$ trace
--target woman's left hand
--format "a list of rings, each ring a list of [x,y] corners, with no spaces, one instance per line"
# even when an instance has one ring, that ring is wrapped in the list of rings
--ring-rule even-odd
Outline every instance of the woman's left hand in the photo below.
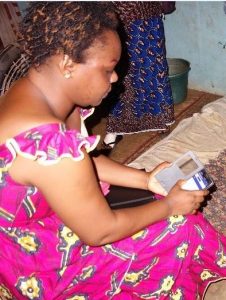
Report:
[[[167,195],[167,193],[163,187],[161,186],[160,182],[156,179],[155,175],[161,170],[169,166],[171,164],[168,162],[164,162],[155,167],[151,172],[147,172],[149,175],[148,185],[148,189],[153,192],[160,195],[165,196]]]

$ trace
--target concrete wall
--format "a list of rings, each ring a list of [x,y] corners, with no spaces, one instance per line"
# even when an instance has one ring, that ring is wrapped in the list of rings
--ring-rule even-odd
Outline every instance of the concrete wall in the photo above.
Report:
[[[18,1],[17,3],[19,7],[21,13],[23,16],[28,5],[28,2],[26,1]]]
[[[166,15],[164,23],[166,40],[167,57],[176,58],[183,58],[187,60],[191,63],[191,70],[189,73],[189,87],[200,90],[222,95],[226,95],[226,15],[224,11],[225,5],[223,1],[176,1],[176,11],[169,15]]]

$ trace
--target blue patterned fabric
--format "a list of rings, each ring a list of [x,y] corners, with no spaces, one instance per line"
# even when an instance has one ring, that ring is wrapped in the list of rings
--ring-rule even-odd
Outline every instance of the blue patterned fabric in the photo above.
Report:
[[[163,130],[167,129],[167,125],[174,123],[174,108],[172,94],[168,76],[168,66],[166,56],[164,29],[162,18],[160,17],[152,17],[146,20],[134,20],[127,29],[127,48],[129,59],[129,66],[127,74],[123,80],[124,92],[120,94],[119,99],[115,99],[115,104],[109,116],[107,124],[107,132],[126,133],[130,133],[142,131],[157,130]]]

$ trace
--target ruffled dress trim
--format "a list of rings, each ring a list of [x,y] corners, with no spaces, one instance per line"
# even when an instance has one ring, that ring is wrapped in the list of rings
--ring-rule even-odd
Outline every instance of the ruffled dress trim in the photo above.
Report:
[[[83,121],[93,114],[95,109],[94,107],[88,109],[80,108],[80,114],[81,118]]]
[[[41,125],[26,131],[13,138],[8,139],[6,142],[6,146],[9,150],[12,156],[13,161],[18,153],[23,157],[36,161],[42,165],[52,165],[57,163],[63,158],[70,158],[75,161],[83,160],[84,156],[82,149],[84,147],[88,153],[94,149],[95,149],[100,139],[100,136],[84,136],[77,130],[66,130],[65,124],[60,123],[56,123],[52,124],[47,124]]]

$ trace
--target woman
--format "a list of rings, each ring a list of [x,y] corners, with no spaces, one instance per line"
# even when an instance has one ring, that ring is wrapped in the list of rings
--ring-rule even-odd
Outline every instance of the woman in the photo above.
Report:
[[[208,191],[185,191],[181,189],[181,182],[177,183],[165,198],[139,207],[111,210],[104,197],[108,185],[103,182],[112,184],[149,190],[163,195],[164,191],[155,179],[155,174],[168,164],[161,165],[150,173],[120,165],[103,156],[94,158],[88,154],[97,145],[98,137],[87,135],[82,121],[93,111],[83,107],[98,106],[109,92],[113,83],[118,80],[114,69],[120,57],[121,47],[116,29],[117,21],[108,4],[95,2],[34,2],[29,9],[23,23],[22,34],[24,51],[29,56],[31,65],[27,75],[16,82],[1,100],[0,117],[1,196],[0,201],[0,295],[5,299],[135,299],[147,298],[158,299],[185,297],[193,300],[198,294],[202,295],[209,282],[218,280],[226,275],[226,269],[224,257],[226,242],[197,211]],[[72,119],[75,129],[69,129]]]
[[[166,131],[174,121],[174,107],[171,89],[168,74],[168,66],[166,58],[165,40],[163,20],[163,8],[160,1],[153,2],[149,1],[115,1],[115,9],[118,14],[121,21],[121,35],[124,42],[123,46],[123,56],[120,62],[120,66],[123,80],[121,84],[112,94],[113,106],[107,118],[106,133],[104,140],[104,146],[110,149],[114,147],[124,134],[131,134],[148,131]]]

